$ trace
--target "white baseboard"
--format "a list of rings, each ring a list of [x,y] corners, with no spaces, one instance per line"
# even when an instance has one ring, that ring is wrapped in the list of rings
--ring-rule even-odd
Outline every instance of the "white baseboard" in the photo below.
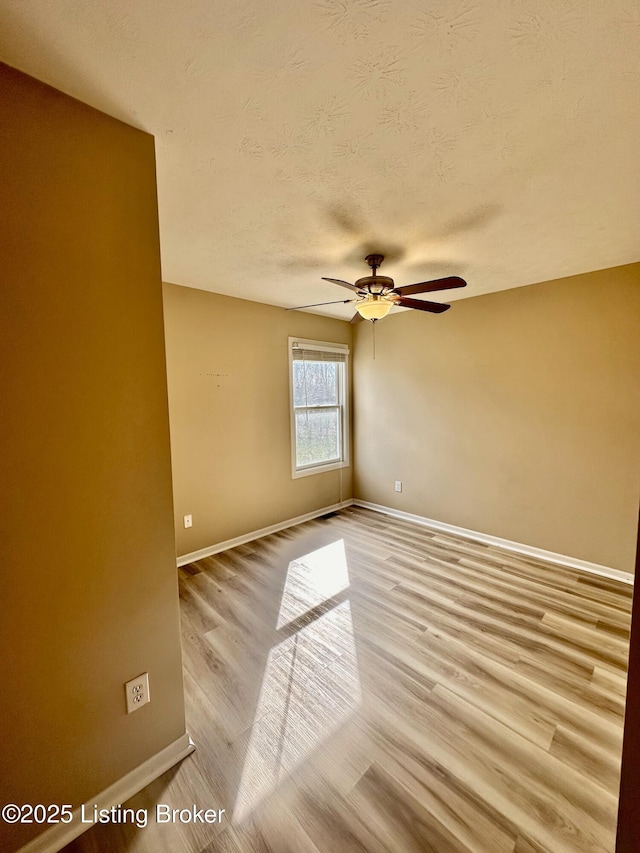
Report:
[[[178,567],[247,543],[257,539],[277,532],[352,505],[353,499],[348,499],[343,501],[269,526],[204,548],[178,557],[177,562]]]
[[[185,734],[178,739],[84,804],[85,815],[93,815],[94,805],[98,809],[109,809],[125,802],[169,769],[195,750],[195,746],[189,735]],[[73,811],[73,820],[66,824],[59,823],[51,826],[16,852],[18,853],[56,853],[93,825],[81,822],[81,811],[80,807]]]
[[[450,533],[472,539],[485,544],[494,546],[526,556],[539,559],[568,568],[572,568],[620,581],[632,585],[634,581],[634,575],[620,570],[549,551],[509,540],[460,527],[362,500],[354,499],[352,504],[415,523],[441,532]]]

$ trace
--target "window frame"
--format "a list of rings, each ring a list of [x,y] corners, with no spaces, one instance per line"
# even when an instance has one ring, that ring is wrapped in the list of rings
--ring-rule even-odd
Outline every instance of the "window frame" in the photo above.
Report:
[[[289,336],[288,341],[289,373],[289,399],[290,421],[291,458],[292,480],[316,474],[348,467],[350,463],[349,416],[350,378],[350,347],[346,344],[312,340]],[[297,455],[296,411],[309,409],[336,408],[335,405],[299,407],[294,406],[294,379],[293,374],[294,350],[298,348],[317,352],[338,354],[344,357],[343,368],[338,378],[338,407],[341,411],[339,442],[341,453],[337,461],[315,463],[310,465],[298,466],[296,461]]]

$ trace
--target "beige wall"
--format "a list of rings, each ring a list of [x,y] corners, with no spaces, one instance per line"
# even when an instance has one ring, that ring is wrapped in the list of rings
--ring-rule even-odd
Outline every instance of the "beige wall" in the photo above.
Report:
[[[371,324],[358,323],[355,342],[354,405],[356,497],[510,540],[633,572],[640,477],[640,265],[637,264],[454,302],[450,311],[440,316],[403,311],[382,321],[376,328],[376,361],[372,360]],[[403,494],[394,493],[395,479],[403,480]]]
[[[176,532],[179,556],[339,502],[352,496],[350,467],[293,480],[291,476],[291,454],[289,412],[288,335],[318,340],[350,343],[352,327],[346,322],[301,312],[287,312],[283,309],[170,284],[164,284],[164,297]],[[183,515],[193,514],[193,528],[183,529]]]
[[[0,363],[2,414],[0,421],[0,484],[2,508],[2,583],[0,608],[2,753],[0,763],[0,802],[75,804],[86,801],[184,733],[184,719],[178,622],[153,139],[4,66],[0,66],[0,212],[1,304]],[[126,716],[123,683],[146,670],[150,675],[151,704]],[[0,824],[0,849],[15,850],[42,827]]]

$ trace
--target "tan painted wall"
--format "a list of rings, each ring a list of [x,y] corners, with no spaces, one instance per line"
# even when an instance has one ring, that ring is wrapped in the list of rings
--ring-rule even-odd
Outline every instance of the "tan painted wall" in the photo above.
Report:
[[[0,250],[1,264],[0,401],[0,485],[2,509],[2,586],[0,594],[1,706],[0,802],[77,804],[89,799],[185,732],[178,619],[153,139],[4,66],[0,66]],[[151,704],[126,716],[123,683],[146,669],[150,674]],[[0,822],[0,848],[11,852],[40,830],[39,826],[12,827]]]
[[[371,324],[358,324],[355,338],[354,405],[356,496],[362,499],[551,551],[633,572],[640,477],[640,265],[637,264],[454,302],[450,311],[440,317],[405,311],[382,321],[377,327],[376,360],[372,359]],[[403,480],[403,494],[393,492],[395,479]]]
[[[288,335],[350,344],[352,327],[346,322],[301,312],[287,312],[283,309],[165,283],[164,296],[176,531],[179,556],[338,502],[352,496],[350,467],[293,480],[291,476],[291,454],[289,412]],[[183,529],[183,515],[193,514],[193,528]]]

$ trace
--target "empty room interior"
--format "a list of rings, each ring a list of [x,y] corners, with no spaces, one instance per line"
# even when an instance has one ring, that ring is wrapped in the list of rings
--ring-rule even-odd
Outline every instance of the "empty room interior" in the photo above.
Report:
[[[640,824],[640,615],[633,612],[640,490],[640,102],[640,20],[637,3],[328,0],[302,3],[0,0],[1,469],[3,562],[0,787],[0,849],[19,853],[637,853]]]

